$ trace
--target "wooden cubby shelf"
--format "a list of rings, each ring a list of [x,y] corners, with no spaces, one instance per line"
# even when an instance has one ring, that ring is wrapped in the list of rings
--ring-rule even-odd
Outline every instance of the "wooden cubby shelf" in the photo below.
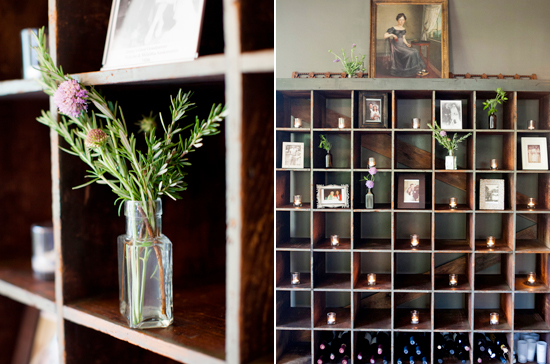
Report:
[[[531,136],[550,137],[550,83],[518,80],[468,80],[358,79],[354,80],[278,79],[276,97],[276,125],[306,141],[305,159],[314,169],[279,172],[276,177],[277,194],[286,205],[296,187],[297,176],[290,179],[290,174],[301,174],[299,184],[311,210],[291,214],[279,212],[276,217],[277,250],[281,251],[278,275],[288,278],[291,257],[285,254],[299,241],[300,253],[310,255],[300,259],[300,271],[308,273],[306,286],[293,288],[281,285],[280,290],[299,290],[307,295],[287,302],[284,296],[277,296],[277,315],[282,322],[295,310],[306,310],[297,334],[286,327],[277,325],[277,363],[315,363],[320,353],[317,345],[326,330],[350,331],[353,356],[358,338],[366,332],[385,331],[392,337],[392,347],[396,346],[398,334],[412,332],[422,333],[433,345],[434,333],[458,332],[467,334],[473,344],[474,333],[502,332],[512,346],[515,332],[538,332],[547,343],[550,338],[550,171],[525,171],[521,163],[521,138]],[[473,133],[456,151],[458,170],[445,170],[446,151],[433,139],[426,124],[440,120],[440,100],[461,100],[463,129],[448,131],[449,135]],[[359,95],[363,91],[385,93],[388,98],[388,123],[386,128],[360,128]],[[425,175],[425,208],[399,209],[399,175]],[[348,184],[350,189],[350,209],[318,209],[315,197],[317,184]],[[504,210],[481,210],[479,201],[480,179],[503,179],[505,187]],[[487,114],[482,105],[486,99],[494,97],[498,86],[507,92],[509,100],[497,108],[497,130],[488,129]],[[366,186],[363,177],[368,175],[368,159],[376,158],[375,200],[374,209],[365,209]],[[326,135],[333,145],[333,169],[324,168],[324,151],[318,148],[320,134]],[[337,325],[326,325],[327,311],[337,312]],[[329,247],[330,234],[339,234],[341,243],[338,248]],[[290,127],[297,116],[308,129],[297,131]],[[410,324],[411,309],[420,311],[420,324]],[[536,285],[525,284],[528,272],[536,272]],[[500,324],[490,325],[490,312],[499,312]],[[458,286],[449,286],[449,274],[458,274]],[[413,117],[421,118],[421,129],[411,129]],[[368,273],[376,273],[377,285],[368,285]],[[537,131],[526,130],[530,119],[537,120]],[[418,235],[420,244],[412,249],[410,244],[412,234]],[[457,198],[458,208],[451,210],[448,203],[451,197]],[[340,116],[346,120],[345,129],[335,129]],[[496,247],[487,248],[487,236],[495,237]],[[490,170],[490,159],[498,159],[499,169]],[[536,208],[527,208],[528,198],[536,198]],[[456,358],[447,358],[443,363],[460,363]],[[433,347],[427,362],[434,363]],[[279,154],[283,145],[277,143],[276,149]],[[397,358],[393,352],[390,362],[395,363]],[[469,363],[474,362],[472,349]],[[311,313],[311,323],[305,318]]]

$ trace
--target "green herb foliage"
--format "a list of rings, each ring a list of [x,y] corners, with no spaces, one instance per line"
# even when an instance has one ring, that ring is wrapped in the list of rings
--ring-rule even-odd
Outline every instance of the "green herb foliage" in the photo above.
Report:
[[[320,137],[321,141],[319,147],[319,148],[324,149],[329,153],[331,149],[332,145],[326,138],[325,136],[321,134]]]
[[[497,88],[496,93],[497,91],[497,96],[493,99],[488,100],[483,103],[484,107],[484,110],[488,108],[490,108],[488,112],[489,116],[490,115],[497,112],[496,108],[497,104],[501,104],[509,99],[505,97],[506,93],[500,88]]]

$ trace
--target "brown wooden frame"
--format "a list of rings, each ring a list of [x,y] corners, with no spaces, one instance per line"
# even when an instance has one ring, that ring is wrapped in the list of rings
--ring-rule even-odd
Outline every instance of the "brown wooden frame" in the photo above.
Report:
[[[369,59],[369,78],[377,78],[376,69],[376,55],[377,57],[376,46],[377,8],[378,5],[400,5],[404,4],[411,5],[417,5],[440,4],[442,7],[442,26],[441,49],[441,78],[449,78],[449,49],[448,26],[448,0],[371,0],[371,5],[370,36]]]
[[[412,209],[416,210],[425,208],[426,191],[425,178],[425,174],[410,173],[405,174],[400,174],[398,177],[398,194],[397,198],[398,202],[398,209]],[[404,179],[419,179],[419,204],[413,204],[405,203],[403,198],[404,188]]]
[[[388,128],[388,97],[387,93],[359,92],[358,105],[358,124],[360,128]],[[380,122],[365,122],[366,118],[365,114],[366,110],[364,106],[364,101],[366,98],[381,99]]]

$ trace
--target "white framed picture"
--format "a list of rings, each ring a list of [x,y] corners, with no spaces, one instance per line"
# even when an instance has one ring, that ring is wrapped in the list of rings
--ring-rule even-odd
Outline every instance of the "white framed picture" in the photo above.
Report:
[[[197,56],[205,0],[113,0],[103,60],[102,70],[106,70],[168,63],[194,60]]]
[[[457,129],[462,129],[462,104],[460,100],[441,100],[440,109],[440,125],[442,129],[450,130]]]
[[[505,187],[503,179],[480,179],[480,190],[479,205],[481,210],[504,210],[505,202]]]
[[[346,184],[342,185],[317,185],[317,208],[339,208],[337,207],[345,208],[349,208],[349,185]]]
[[[304,142],[283,142],[282,161],[282,168],[293,169],[300,169],[304,168]]]
[[[522,159],[522,170],[548,170],[548,162],[547,141],[547,137],[521,137]]]

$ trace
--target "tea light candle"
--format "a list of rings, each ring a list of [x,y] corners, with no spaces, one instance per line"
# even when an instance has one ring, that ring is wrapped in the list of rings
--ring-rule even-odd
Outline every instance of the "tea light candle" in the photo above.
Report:
[[[412,236],[411,234],[411,247],[416,248],[419,244],[418,236],[417,234],[413,234]]]
[[[419,312],[417,310],[413,310],[412,312],[411,310],[411,324],[418,324],[419,322]]]
[[[294,198],[294,206],[297,207],[301,207],[302,205],[302,196],[300,195],[295,195]]]
[[[339,236],[337,235],[331,235],[330,240],[331,238],[331,245],[334,247],[339,246]]]
[[[301,128],[302,126],[302,119],[300,118],[295,118],[294,121],[294,127],[297,128]]]
[[[338,128],[343,129],[345,126],[345,119],[342,117],[341,116],[338,120]]]
[[[328,313],[327,314],[327,324],[332,325],[336,324],[336,313],[334,312],[330,312]]]
[[[533,120],[529,120],[528,130],[535,130],[535,121]]]
[[[456,287],[458,283],[457,278],[459,277],[455,274],[449,274],[449,286]]]
[[[498,168],[498,160],[496,159],[491,159],[491,164],[490,162],[491,170],[497,170]]]
[[[490,313],[490,323],[491,325],[495,325],[499,324],[499,313],[493,312],[494,313]]]
[[[457,207],[457,199],[455,197],[451,197],[450,199],[449,206],[450,209],[456,209]]]
[[[535,199],[533,198],[529,198],[527,206],[530,209],[534,209],[536,204],[535,203]]]
[[[421,120],[420,118],[413,118],[412,121],[412,125],[413,129],[418,129],[420,128],[420,124]]]
[[[487,247],[490,248],[494,248],[495,246],[495,238],[493,236],[489,236],[488,238],[487,236]]]
[[[300,284],[300,272],[292,272],[291,275],[291,281],[292,285],[295,285]]]
[[[527,276],[527,284],[532,285],[534,285],[536,281],[536,274],[533,272],[529,272]]]
[[[368,166],[369,168],[374,167],[376,166],[376,162],[374,157],[369,157],[368,164]]]
[[[373,286],[376,285],[376,274],[374,273],[369,273],[367,276],[368,284],[369,286]]]

